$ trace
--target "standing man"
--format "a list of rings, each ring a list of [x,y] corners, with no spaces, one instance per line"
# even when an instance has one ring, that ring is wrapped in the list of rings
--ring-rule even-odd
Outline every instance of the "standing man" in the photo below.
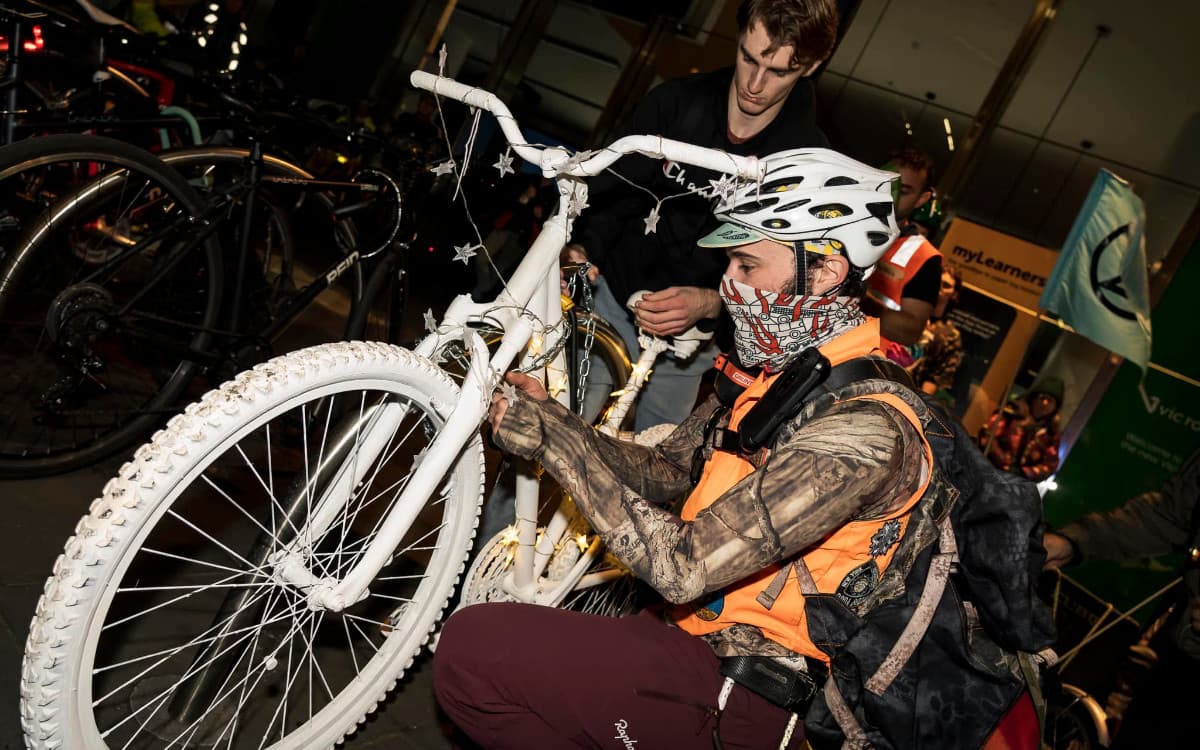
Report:
[[[1059,530],[1045,533],[1046,567],[1057,567],[1093,559],[1128,560],[1151,557],[1182,549],[1184,555],[1183,586],[1175,592],[1174,611],[1150,642],[1158,657],[1149,673],[1139,680],[1112,747],[1123,750],[1128,748],[1193,746],[1200,731],[1200,719],[1195,708],[1200,704],[1200,451],[1194,452],[1158,491],[1139,494],[1117,508],[1103,513],[1092,513]]]
[[[910,146],[893,153],[891,160],[882,168],[900,174],[896,211],[901,228],[901,235],[878,264],[877,271],[871,278],[869,294],[864,303],[864,312],[880,318],[883,347],[889,358],[896,359],[890,349],[893,343],[906,347],[917,343],[937,302],[943,265],[941,252],[918,232],[917,225],[911,221],[912,213],[932,200],[935,169],[933,159],[926,153]]]
[[[591,181],[590,210],[576,227],[575,240],[564,255],[572,262],[588,260],[596,266],[595,310],[618,329],[633,359],[639,354],[635,324],[655,335],[668,336],[684,332],[702,320],[716,318],[722,306],[715,290],[722,273],[723,259],[697,249],[696,242],[712,222],[709,198],[688,192],[708,188],[717,175],[694,167],[648,159],[625,159],[619,168],[620,177],[608,173]],[[838,16],[836,0],[743,0],[738,9],[738,49],[734,67],[664,83],[646,95],[622,130],[626,134],[652,134],[741,155],[760,155],[797,147],[827,144],[815,122],[813,86],[808,78],[831,53],[836,40]],[[711,366],[716,352],[711,345],[686,363],[667,358],[659,362],[638,403],[636,429],[682,421],[692,410],[702,374]],[[633,315],[624,309],[629,296],[640,290],[650,290]],[[593,371],[593,385],[611,390],[613,384],[597,382]]]

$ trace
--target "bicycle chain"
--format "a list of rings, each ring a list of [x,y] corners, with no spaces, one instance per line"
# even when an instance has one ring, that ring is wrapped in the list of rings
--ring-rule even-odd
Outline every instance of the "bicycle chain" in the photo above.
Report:
[[[568,283],[568,293],[573,299],[577,285],[581,290],[581,301],[578,306],[586,315],[583,345],[578,364],[578,369],[575,387],[577,410],[583,416],[587,381],[590,375],[591,364],[590,355],[594,344],[596,324],[592,291],[587,275],[592,265],[585,261],[579,267]],[[569,331],[567,335],[573,335],[574,331]]]

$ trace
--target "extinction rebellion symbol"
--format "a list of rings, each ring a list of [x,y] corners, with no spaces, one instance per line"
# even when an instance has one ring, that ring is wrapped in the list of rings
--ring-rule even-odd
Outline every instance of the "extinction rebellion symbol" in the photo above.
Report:
[[[1100,266],[1106,250],[1114,249],[1114,242],[1131,231],[1132,224],[1126,224],[1116,229],[1101,241],[1092,254],[1090,269],[1090,283],[1094,293],[1105,308],[1122,318],[1136,321],[1136,315],[1128,308],[1128,296],[1123,286],[1119,267],[1114,274],[1104,279],[1100,279]]]

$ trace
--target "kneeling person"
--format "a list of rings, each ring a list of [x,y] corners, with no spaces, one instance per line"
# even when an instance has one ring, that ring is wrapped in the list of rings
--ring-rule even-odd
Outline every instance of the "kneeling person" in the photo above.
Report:
[[[439,701],[458,726],[483,747],[804,747],[804,728],[795,724],[815,697],[831,655],[824,620],[809,622],[820,599],[854,617],[887,600],[879,583],[904,546],[911,519],[924,539],[937,538],[929,514],[912,514],[938,484],[922,425],[927,416],[919,397],[898,384],[849,385],[800,407],[794,396],[819,350],[825,368],[878,352],[879,324],[858,310],[865,278],[897,233],[889,183],[894,176],[822,149],[784,151],[767,158],[763,183],[744,187],[717,210],[723,225],[699,244],[724,249],[730,259],[719,293],[735,322],[738,371],[654,450],[605,438],[548,396],[534,379],[509,373],[520,394],[512,403],[497,395],[491,417],[496,443],[513,454],[540,461],[569,493],[613,554],[672,604],[663,610],[624,618],[605,618],[523,604],[485,604],[463,609],[447,621],[434,661],[434,685]],[[750,674],[765,664],[796,676],[797,688],[781,696]],[[946,727],[947,747],[955,745],[965,720]],[[679,515],[663,507],[687,494]]]

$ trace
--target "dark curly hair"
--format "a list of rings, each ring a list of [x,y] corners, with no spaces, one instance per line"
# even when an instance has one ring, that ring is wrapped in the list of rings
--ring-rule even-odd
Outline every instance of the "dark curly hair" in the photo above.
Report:
[[[791,45],[793,52],[790,62],[793,67],[807,67],[828,57],[836,44],[839,16],[836,0],[742,0],[737,11],[737,21],[739,33],[744,32],[756,22],[762,25],[773,45],[766,52],[772,53],[779,48]]]

